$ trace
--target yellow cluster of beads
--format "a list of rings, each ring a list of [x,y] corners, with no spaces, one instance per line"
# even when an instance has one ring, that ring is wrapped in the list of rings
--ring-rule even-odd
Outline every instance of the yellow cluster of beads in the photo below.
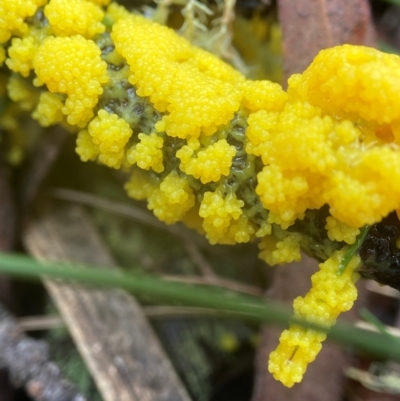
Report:
[[[174,223],[182,219],[186,212],[193,207],[195,200],[193,192],[185,178],[181,177],[175,172],[172,172],[161,182],[160,186],[149,191],[148,196],[148,208],[153,211],[156,216],[161,220],[169,224]]]
[[[382,124],[391,124],[400,119],[400,108],[390,106],[399,104],[400,94],[397,89],[400,84],[400,61],[399,57],[384,53],[371,48],[357,46],[346,45],[327,50],[321,51],[303,74],[291,77],[290,86],[296,89],[300,96],[329,114],[338,114],[346,118],[360,117],[365,120]]]
[[[206,236],[210,243],[223,243],[227,244],[231,243],[235,243],[234,238],[228,234],[234,223],[242,215],[242,211],[241,207],[245,204],[242,200],[237,199],[236,194],[229,194],[225,197],[220,190],[213,192],[206,192],[201,203],[199,214],[204,220],[203,227],[206,233]]]
[[[162,150],[163,144],[163,138],[159,137],[156,133],[152,133],[149,135],[143,134],[145,133],[140,133],[138,136],[140,142],[127,151],[126,158],[129,165],[136,164],[143,170],[149,170],[150,168],[154,171],[159,173],[164,171]]]
[[[83,159],[90,160],[94,160],[97,156],[99,161],[103,164],[116,169],[120,168],[125,156],[124,148],[132,134],[132,130],[125,120],[119,117],[115,114],[109,114],[106,110],[100,109],[97,116],[89,123],[88,130],[84,130],[78,134],[78,139],[76,151]],[[91,142],[90,146],[87,142]]]
[[[161,121],[156,124],[156,130],[165,131],[168,135],[183,138],[190,136],[198,136],[201,131],[211,134],[216,130],[217,126],[227,123],[233,116],[234,112],[239,109],[242,92],[238,83],[244,81],[244,77],[239,73],[216,57],[198,48],[193,47],[185,39],[181,38],[171,29],[151,22],[139,16],[132,16],[131,18],[121,19],[113,26],[112,35],[117,51],[126,59],[130,67],[131,73],[129,81],[138,88],[137,93],[141,96],[149,96],[150,100],[158,111],[168,111]]]
[[[7,86],[7,93],[9,98],[13,101],[17,103],[19,107],[23,110],[29,111],[33,109],[38,99],[38,95],[30,89],[29,85],[22,79],[17,75],[10,77]]]
[[[357,290],[353,282],[358,278],[353,270],[359,266],[360,260],[358,256],[353,258],[343,273],[339,276],[338,268],[344,256],[344,251],[337,251],[325,262],[320,265],[320,270],[312,276],[312,288],[306,296],[296,298],[294,304],[295,316],[328,328],[334,325],[339,314],[350,309],[357,297]],[[321,348],[321,344],[326,338],[326,334],[292,324],[289,329],[284,331],[280,338],[280,343],[275,351],[270,354],[268,369],[274,376],[278,380],[288,387],[301,381],[308,364],[314,360]]]
[[[56,93],[42,92],[39,97],[39,101],[36,108],[32,113],[32,117],[38,121],[42,126],[47,127],[51,125],[63,122],[64,118],[62,111],[64,104],[64,100],[62,96]]]
[[[93,108],[97,103],[99,95],[103,92],[102,85],[108,81],[108,77],[106,71],[107,65],[100,57],[100,50],[93,41],[87,40],[79,35],[69,37],[51,37],[47,38],[37,51],[34,60],[34,66],[37,77],[35,84],[37,85],[46,84],[49,91],[68,95],[62,111],[67,117],[68,124],[84,127],[93,116]]]
[[[195,158],[193,156],[195,150],[201,145],[197,140],[193,141],[190,145],[183,146],[177,153],[176,156],[181,160],[180,169],[187,174],[191,175],[198,179],[200,179],[203,184],[210,182],[216,182],[220,180],[221,176],[226,176],[229,174],[233,158],[236,152],[234,146],[230,146],[225,139],[222,139],[209,146],[205,149],[198,152]],[[193,142],[196,144],[193,146]]]
[[[271,266],[278,264],[288,263],[301,260],[300,245],[301,235],[297,233],[291,233],[281,240],[279,240],[273,236],[267,234],[260,242],[259,247],[261,251],[259,254],[259,257]]]
[[[105,27],[101,22],[104,17],[104,13],[100,7],[86,0],[52,0],[45,8],[45,14],[55,34],[59,36],[69,36],[77,34],[90,38],[97,34],[105,31]]]
[[[20,38],[13,38],[11,47],[8,48],[9,59],[7,59],[6,64],[9,69],[20,74],[24,77],[29,77],[30,72],[33,68],[33,59],[36,52],[39,46],[36,41],[32,36],[28,36],[22,39]]]
[[[340,242],[344,242],[348,244],[353,244],[355,241],[357,236],[360,232],[360,230],[356,228],[348,226],[347,224],[341,222],[330,216],[326,220],[326,224],[325,228],[327,229],[328,236],[331,240]]]
[[[22,34],[28,31],[28,27],[24,20],[28,17],[33,16],[39,6],[40,6],[46,2],[46,0],[0,0],[0,43],[4,43],[8,41],[12,34]]]

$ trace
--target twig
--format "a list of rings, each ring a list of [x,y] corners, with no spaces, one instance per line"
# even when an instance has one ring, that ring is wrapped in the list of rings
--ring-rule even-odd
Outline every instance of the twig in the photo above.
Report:
[[[147,307],[142,307],[144,314],[150,319],[178,317],[180,318],[189,317],[187,318],[194,317],[204,316],[219,317],[228,315],[219,311],[208,308],[189,307],[173,306],[145,306]]]
[[[148,212],[137,207],[112,200],[107,199],[83,192],[69,189],[57,188],[50,191],[53,198],[70,201],[102,209],[131,219],[145,224],[171,233],[179,238],[193,263],[198,267],[204,279],[197,278],[187,281],[223,287],[236,291],[258,296],[262,296],[262,290],[249,285],[241,284],[232,280],[221,278],[216,275],[207,261],[198,248],[214,249],[202,238],[196,235],[184,227],[169,226],[161,222]]]
[[[198,284],[212,286],[221,287],[232,291],[239,292],[247,294],[258,297],[262,297],[263,291],[256,287],[250,285],[244,284],[239,283],[233,280],[222,278],[217,276],[212,280],[199,276],[189,276],[167,275],[161,275],[161,278],[168,281],[172,281],[185,283],[190,284]]]
[[[216,275],[211,266],[195,244],[190,241],[184,241],[183,244],[189,256],[192,261],[199,269],[204,278],[208,281],[211,282],[219,278]]]
[[[211,246],[203,239],[185,227],[179,226],[170,226],[163,223],[146,211],[137,207],[120,202],[104,198],[84,192],[70,189],[60,188],[54,188],[50,193],[53,198],[72,202],[97,208],[119,215],[161,230],[166,231],[178,237],[182,240],[186,242],[190,239],[190,241],[194,242],[203,248],[211,249]]]
[[[355,327],[361,328],[362,329],[376,332],[380,332],[380,331],[375,325],[368,322],[362,321],[357,321],[355,325]],[[386,333],[387,334],[395,337],[400,338],[400,329],[396,328],[397,327],[384,326]]]
[[[21,330],[26,332],[29,331],[34,331],[47,330],[61,327],[65,327],[65,324],[61,317],[57,315],[52,316],[37,316],[25,317],[17,319],[16,320],[18,326]]]
[[[8,369],[10,382],[17,387],[24,387],[31,398],[38,401],[85,401],[86,399],[62,374],[56,364],[49,360],[49,353],[47,344],[43,341],[33,339],[21,333],[17,323],[0,303],[0,368]]]

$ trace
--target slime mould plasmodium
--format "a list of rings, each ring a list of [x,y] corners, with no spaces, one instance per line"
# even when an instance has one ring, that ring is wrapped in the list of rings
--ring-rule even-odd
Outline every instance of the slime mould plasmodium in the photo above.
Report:
[[[0,120],[0,127],[12,136],[18,133],[18,113],[27,112],[43,126],[60,124],[77,133],[76,150],[82,161],[94,161],[132,174],[125,188],[132,199],[147,200],[149,209],[161,220],[169,224],[181,221],[205,235],[211,243],[230,244],[259,241],[260,258],[273,265],[299,260],[301,248],[321,261],[320,270],[312,278],[312,290],[294,301],[295,316],[330,327],[341,312],[349,310],[358,295],[354,283],[361,273],[398,288],[399,257],[398,238],[399,222],[395,213],[400,207],[400,58],[369,48],[345,45],[322,51],[305,72],[291,76],[286,93],[279,85],[266,81],[251,81],[213,55],[192,45],[173,31],[107,0],[0,0],[0,93],[11,100]],[[326,335],[293,325],[280,337],[280,346],[270,355],[269,368],[275,377],[288,387],[300,381],[308,365],[316,356]],[[347,262],[347,251],[367,225],[373,225],[358,253]]]

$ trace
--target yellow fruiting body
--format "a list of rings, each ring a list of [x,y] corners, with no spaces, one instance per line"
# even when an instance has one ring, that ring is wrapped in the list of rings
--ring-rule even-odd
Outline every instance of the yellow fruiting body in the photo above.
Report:
[[[348,244],[352,244],[355,242],[357,235],[359,235],[360,231],[359,229],[351,227],[337,220],[330,216],[326,220],[327,223],[325,227],[327,229],[327,233],[329,238],[334,241],[342,242],[342,241]]]
[[[140,16],[133,16],[129,18],[121,19],[113,26],[112,35],[117,51],[126,59],[131,71],[129,78],[130,83],[137,86],[137,92],[139,96],[148,96],[156,109],[161,112],[168,111],[161,121],[156,124],[156,130],[165,131],[168,135],[184,138],[191,136],[199,136],[200,132],[215,132],[217,126],[226,123],[233,117],[233,113],[239,108],[242,92],[238,84],[244,80],[243,76],[214,56],[190,45],[188,41],[180,37],[171,29],[151,22]]]
[[[120,168],[124,158],[124,148],[132,134],[132,131],[129,125],[115,114],[110,114],[105,110],[101,109],[96,117],[92,120],[88,126],[88,132],[94,145],[98,150],[98,158],[101,163],[116,169]],[[81,148],[77,148],[78,155]]]
[[[49,4],[45,7],[44,11],[55,34],[59,36],[69,36],[79,34],[88,38],[91,38],[96,35],[105,31],[105,27],[101,22],[104,17],[104,13],[101,8],[92,2],[85,0],[51,0]]]
[[[204,184],[212,181],[216,182],[220,180],[221,176],[228,176],[232,163],[233,156],[235,155],[235,148],[229,145],[225,139],[222,139],[202,150],[197,153],[196,157],[191,157],[195,150],[188,146],[183,147],[177,152],[177,156],[181,161],[180,168],[182,172],[193,176],[198,179]]]
[[[271,266],[279,264],[288,263],[301,260],[300,248],[300,244],[301,236],[297,233],[292,233],[282,240],[278,240],[272,236],[268,235],[263,237],[259,245],[260,250],[259,257]]]
[[[189,186],[187,182],[183,177],[179,177],[176,173],[172,172],[167,176],[165,177],[158,188],[154,188],[148,192],[148,206],[160,220],[170,224],[181,220],[185,213],[193,206],[195,201],[192,189]]]
[[[34,38],[29,36],[22,39],[18,38],[14,38],[12,41],[12,46],[8,50],[9,58],[6,62],[6,64],[10,70],[19,73],[24,77],[28,77],[30,72],[33,68],[33,58],[37,50],[38,46]]]
[[[163,139],[155,133],[148,135],[142,133],[138,135],[139,143],[127,151],[126,158],[130,165],[137,163],[140,168],[145,170],[149,170],[150,168],[156,172],[160,173],[164,170],[163,161],[162,149],[163,145]]]
[[[0,0],[0,63],[10,70],[0,88],[15,104],[0,118],[0,127],[14,136],[10,143],[15,144],[20,133],[16,111],[28,112],[43,126],[62,124],[77,133],[76,150],[82,161],[93,161],[132,173],[125,187],[130,198],[148,201],[148,207],[161,220],[169,224],[181,221],[205,235],[212,244],[232,244],[259,241],[260,258],[273,265],[299,260],[301,248],[313,251],[308,233],[296,228],[310,222],[310,213],[326,210],[322,226],[324,245],[317,256],[327,260],[313,279],[313,288],[308,295],[295,301],[295,315],[330,327],[340,312],[349,309],[356,296],[353,271],[357,262],[356,258],[341,276],[336,274],[343,253],[333,251],[354,243],[361,227],[378,222],[392,211],[400,208],[400,57],[364,47],[344,45],[322,51],[305,72],[291,76],[287,91],[269,81],[252,81],[213,55],[192,45],[171,29],[129,12],[123,7],[107,0]],[[318,353],[325,335],[293,326],[281,336],[281,344],[271,356],[270,369],[278,380],[289,386],[301,380],[307,365]],[[12,144],[13,162],[21,158],[21,151]]]
[[[25,33],[28,29],[28,25],[23,21],[28,17],[33,16],[39,6],[46,2],[46,0],[0,0],[0,43],[4,43],[8,41],[13,33],[19,35]]]
[[[18,103],[19,107],[23,110],[29,111],[33,109],[37,101],[38,96],[29,86],[26,82],[16,75],[11,77],[8,82],[7,89],[8,97],[13,101]]]
[[[59,94],[47,92],[42,92],[39,97],[39,101],[36,108],[32,113],[32,117],[38,121],[42,126],[47,127],[56,124],[60,123],[64,120],[64,116],[62,112],[64,105],[63,96]]]
[[[93,41],[86,39],[79,35],[69,37],[50,37],[45,40],[36,53],[33,64],[37,75],[36,85],[45,84],[50,92],[55,93],[66,94],[67,98],[62,111],[67,117],[68,123],[72,125],[85,126],[93,116],[93,109],[97,103],[99,95],[103,92],[102,85],[109,80],[106,71],[107,65],[100,57],[100,50]]]
[[[244,204],[243,200],[238,200],[235,194],[228,195],[224,199],[222,191],[217,190],[214,192],[205,192],[199,211],[199,215],[204,219],[203,226],[207,238],[212,244],[219,243],[231,244],[236,242],[229,233],[229,230],[242,214],[242,210],[241,208]]]
[[[305,297],[296,298],[293,305],[296,317],[324,326],[328,329],[334,324],[339,314],[350,309],[357,297],[357,290],[354,283],[358,277],[353,271],[361,264],[358,256],[353,258],[343,273],[339,275],[338,271],[340,263],[344,256],[345,251],[337,251],[325,262],[320,264],[320,270],[312,276],[312,288]],[[295,383],[300,382],[306,370],[308,364],[314,360],[321,348],[321,342],[326,339],[326,334],[296,325],[291,325],[289,329],[285,330],[280,337],[280,343],[275,351],[270,354],[268,369],[276,379],[282,382],[285,386],[290,387]]]

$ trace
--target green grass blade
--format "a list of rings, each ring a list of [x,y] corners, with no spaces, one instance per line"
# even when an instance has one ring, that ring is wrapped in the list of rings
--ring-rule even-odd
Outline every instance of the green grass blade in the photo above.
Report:
[[[52,262],[42,263],[25,256],[10,254],[0,254],[0,272],[14,276],[32,279],[38,279],[42,277],[71,281],[92,286],[115,287],[124,289],[136,295],[144,295],[160,302],[170,302],[181,303],[187,306],[210,308],[239,318],[261,323],[269,323],[286,326],[289,321],[309,328],[321,331],[328,331],[325,327],[291,317],[292,312],[279,305],[253,297],[225,290],[165,281],[153,276],[141,274],[130,274],[108,271],[103,268],[95,268],[86,266]],[[373,354],[400,362],[400,349],[395,341],[389,341],[384,335],[359,329],[347,324],[338,324],[331,329],[329,335],[330,339],[349,346],[353,346]]]

